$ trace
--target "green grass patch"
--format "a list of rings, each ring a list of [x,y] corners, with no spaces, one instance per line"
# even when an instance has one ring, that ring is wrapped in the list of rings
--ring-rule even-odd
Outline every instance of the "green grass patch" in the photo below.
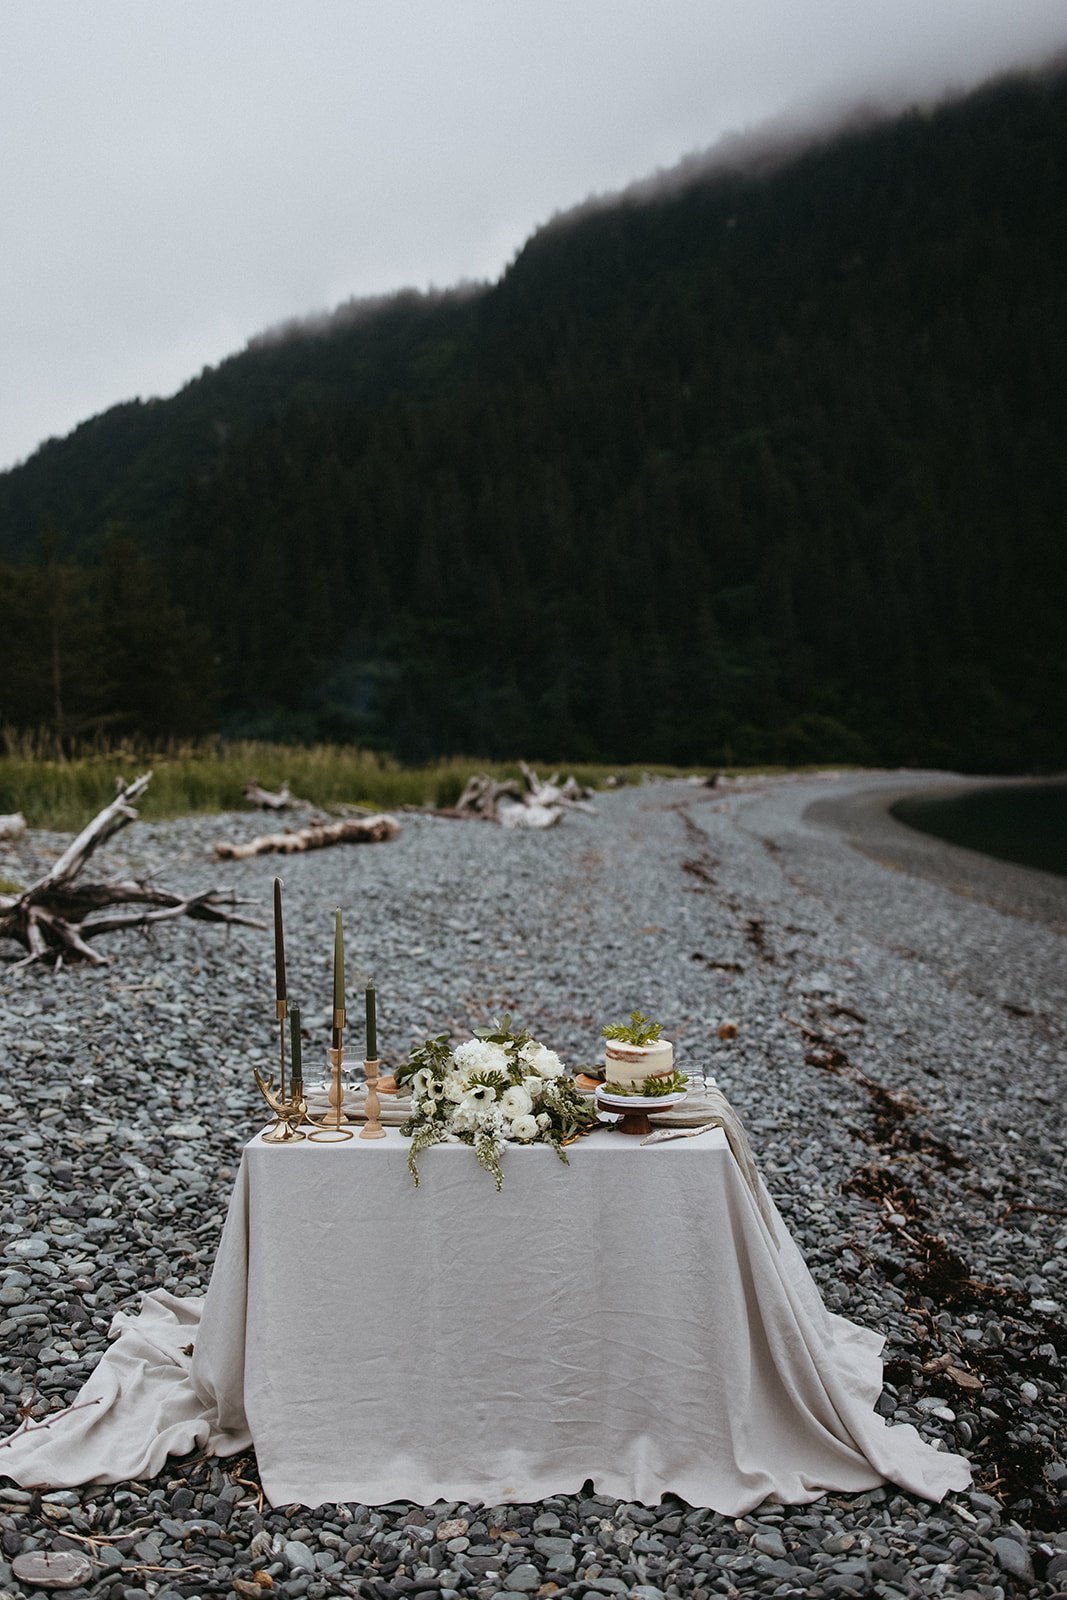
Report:
[[[407,805],[445,807],[454,804],[471,774],[487,772],[498,779],[520,776],[518,763],[494,763],[474,758],[453,758],[422,766],[404,766],[383,753],[345,745],[288,746],[262,742],[171,744],[149,748],[97,743],[65,757],[45,737],[7,734],[0,740],[0,814],[22,811],[30,827],[77,831],[114,797],[117,785],[151,768],[153,778],[139,809],[143,818],[154,819],[248,809],[242,790],[251,779],[273,792],[287,784],[293,794],[324,809],[360,804],[389,811]],[[658,777],[704,776],[716,769],[735,776],[744,769],[731,769],[557,764],[561,773],[599,790],[611,779],[624,784],[640,782],[646,774]],[[534,763],[541,777],[548,777],[556,766]]]

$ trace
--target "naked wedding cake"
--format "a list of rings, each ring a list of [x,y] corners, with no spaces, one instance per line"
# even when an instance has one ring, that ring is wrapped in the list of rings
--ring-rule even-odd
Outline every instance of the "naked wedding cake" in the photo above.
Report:
[[[647,1078],[671,1078],[674,1072],[672,1043],[660,1040],[644,1045],[636,1045],[622,1040],[608,1039],[605,1046],[605,1086],[616,1085],[630,1093],[637,1092]]]

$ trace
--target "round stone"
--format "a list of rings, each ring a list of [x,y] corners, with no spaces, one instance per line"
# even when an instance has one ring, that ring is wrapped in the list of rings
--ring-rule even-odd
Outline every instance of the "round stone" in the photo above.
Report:
[[[90,1559],[82,1553],[73,1551],[51,1551],[31,1550],[17,1555],[12,1562],[12,1571],[16,1579],[21,1583],[42,1588],[61,1589],[75,1588],[86,1583],[92,1575],[93,1568]]]
[[[49,1241],[41,1235],[31,1235],[24,1238],[17,1239],[6,1246],[6,1253],[24,1259],[41,1259],[49,1253]]]

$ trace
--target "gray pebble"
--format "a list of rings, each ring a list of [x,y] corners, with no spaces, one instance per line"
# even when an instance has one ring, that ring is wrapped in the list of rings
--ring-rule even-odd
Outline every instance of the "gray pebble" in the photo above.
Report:
[[[315,1556],[306,1543],[298,1540],[287,1540],[284,1546],[284,1556],[287,1563],[290,1568],[297,1571],[315,1571]]]
[[[11,1565],[13,1576],[21,1583],[42,1588],[62,1590],[76,1588],[88,1581],[93,1571],[91,1560],[82,1553],[66,1550],[55,1551],[31,1550],[16,1555]]]
[[[505,1588],[510,1591],[531,1592],[539,1588],[542,1580],[541,1575],[537,1567],[529,1563],[521,1563],[509,1571],[505,1578]]]

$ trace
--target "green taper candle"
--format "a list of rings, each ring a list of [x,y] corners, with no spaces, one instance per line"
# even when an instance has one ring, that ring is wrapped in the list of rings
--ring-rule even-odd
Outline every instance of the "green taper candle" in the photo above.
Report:
[[[300,1020],[300,1009],[297,1005],[290,1008],[291,1056],[291,1087],[294,1098],[299,1098],[302,1087],[302,1066]]]
[[[275,944],[276,998],[280,1003],[286,1001],[286,982],[281,894],[281,879],[274,878],[274,924]],[[284,1008],[279,1013],[284,1018]]]
[[[372,981],[367,984],[365,993],[366,1007],[366,1041],[367,1059],[372,1061],[377,1059],[376,1010],[376,994],[374,985]]]
[[[335,911],[334,981],[334,993],[333,1006],[335,1013],[345,1009],[344,990],[344,962],[343,939],[341,912],[339,908]]]

